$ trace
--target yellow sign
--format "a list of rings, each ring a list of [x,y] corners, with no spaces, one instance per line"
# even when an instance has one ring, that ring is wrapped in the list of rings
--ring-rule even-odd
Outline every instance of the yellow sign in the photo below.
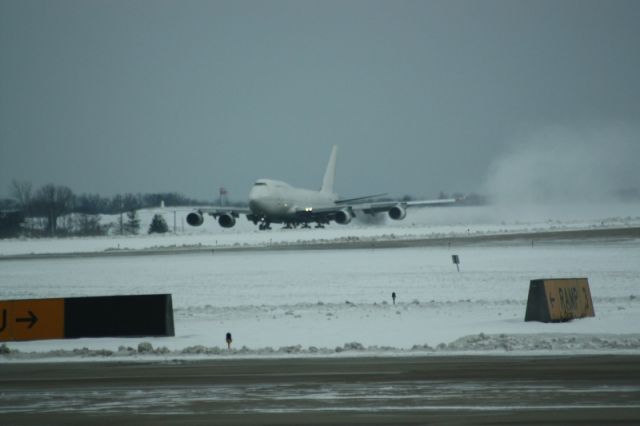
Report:
[[[0,301],[0,341],[32,340],[43,339],[59,339],[64,338],[64,299],[43,299],[41,300],[24,300]]]
[[[588,282],[586,278],[577,278],[575,279],[555,279],[545,280],[544,284],[547,297],[549,311],[551,320],[567,320],[575,318],[590,317],[595,316]]]
[[[567,321],[576,318],[591,317],[595,316],[593,305],[587,278],[564,278],[562,279],[539,279],[530,281],[529,293],[525,317],[525,321],[533,321],[550,322]]]

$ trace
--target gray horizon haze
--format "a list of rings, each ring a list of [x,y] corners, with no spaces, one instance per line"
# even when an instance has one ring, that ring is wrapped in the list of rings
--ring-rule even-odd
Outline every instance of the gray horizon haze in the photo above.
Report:
[[[255,179],[268,176],[300,187],[319,188],[332,144],[339,145],[336,190],[343,197],[382,192],[395,196],[435,197],[439,191],[515,195],[530,201],[546,195],[592,199],[622,188],[640,188],[640,1],[546,0],[346,1],[165,1],[0,0],[0,198],[7,197],[12,179],[69,186],[75,193],[178,192],[190,197],[214,200],[220,186],[228,189],[231,199],[243,200]]]

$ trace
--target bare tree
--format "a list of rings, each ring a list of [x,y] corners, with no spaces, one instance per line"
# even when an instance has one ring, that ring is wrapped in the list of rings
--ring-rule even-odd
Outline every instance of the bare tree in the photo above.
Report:
[[[33,200],[34,213],[46,218],[47,222],[47,230],[50,235],[55,235],[57,231],[57,219],[61,216],[72,211],[74,195],[70,188],[63,186],[56,186],[52,184],[47,184],[38,190]]]
[[[21,210],[26,214],[30,208],[31,201],[32,187],[32,183],[29,181],[20,181],[13,179],[11,183],[10,189],[10,193],[12,197],[16,200]]]
[[[75,212],[85,214],[94,215],[107,212],[109,205],[110,201],[108,198],[104,198],[96,194],[82,194],[75,197],[74,206]]]
[[[84,236],[89,236],[106,235],[110,225],[101,225],[100,223],[101,219],[100,215],[86,214],[82,213],[74,216],[73,225],[74,234]]]
[[[130,193],[126,193],[122,199],[122,205],[124,210],[128,212],[142,208],[142,203],[140,195],[135,195]]]

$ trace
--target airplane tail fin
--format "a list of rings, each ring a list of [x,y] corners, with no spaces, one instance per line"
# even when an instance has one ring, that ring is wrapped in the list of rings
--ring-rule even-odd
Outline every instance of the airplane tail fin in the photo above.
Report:
[[[338,145],[334,145],[332,149],[326,171],[324,176],[322,185],[321,192],[325,193],[334,194],[334,183],[336,166],[337,146]]]

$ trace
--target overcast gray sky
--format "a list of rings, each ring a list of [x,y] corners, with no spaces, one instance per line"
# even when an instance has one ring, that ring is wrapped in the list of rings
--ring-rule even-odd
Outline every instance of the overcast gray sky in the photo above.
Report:
[[[610,170],[622,170],[619,178],[640,182],[638,125],[640,121],[640,1],[516,1],[174,1],[0,0],[0,195],[7,195],[10,179],[29,180],[37,186],[50,182],[69,186],[75,191],[111,195],[124,192],[177,191],[190,196],[213,199],[221,185],[229,188],[232,198],[243,199],[256,177],[274,177],[302,187],[319,188],[332,144],[340,145],[336,189],[345,197],[374,192],[433,196],[439,191],[483,191],[487,181],[518,175],[523,156],[538,148],[537,159],[561,139],[560,155],[590,159],[589,167],[597,167],[597,156],[608,151]],[[552,167],[563,168],[563,160],[556,157]]]

